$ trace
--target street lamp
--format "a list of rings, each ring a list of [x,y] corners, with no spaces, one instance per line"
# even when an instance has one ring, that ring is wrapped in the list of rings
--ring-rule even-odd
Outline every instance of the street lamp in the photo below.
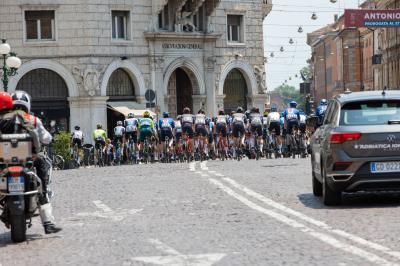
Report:
[[[8,83],[9,79],[8,78],[17,74],[17,70],[21,65],[22,64],[21,60],[17,57],[15,53],[10,52],[11,48],[9,44],[8,43],[7,44],[5,39],[2,39],[2,43],[0,45],[0,53],[3,57],[3,64],[2,68],[3,74],[3,79],[2,77],[4,91],[7,91],[8,87]]]

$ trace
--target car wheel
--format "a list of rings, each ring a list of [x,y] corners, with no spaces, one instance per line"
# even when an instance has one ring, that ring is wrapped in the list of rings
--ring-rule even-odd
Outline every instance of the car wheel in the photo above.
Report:
[[[323,182],[322,185],[322,189],[323,203],[327,206],[331,206],[340,205],[342,200],[342,192],[340,191],[335,191],[331,189],[327,183],[327,179],[325,167],[322,167],[322,178]]]
[[[312,166],[312,179],[313,195],[317,197],[323,196],[321,195],[323,194],[322,187],[322,183],[317,179],[315,175],[314,168],[313,163],[314,165],[313,155],[311,160]]]

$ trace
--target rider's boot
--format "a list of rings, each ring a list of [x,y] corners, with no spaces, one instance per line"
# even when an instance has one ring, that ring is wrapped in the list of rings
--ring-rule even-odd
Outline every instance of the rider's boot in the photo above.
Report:
[[[56,226],[54,220],[55,220],[53,215],[52,214],[52,207],[50,203],[46,203],[46,204],[40,206],[40,215],[42,223],[43,224],[45,233],[48,234],[56,233],[62,230],[62,228]]]

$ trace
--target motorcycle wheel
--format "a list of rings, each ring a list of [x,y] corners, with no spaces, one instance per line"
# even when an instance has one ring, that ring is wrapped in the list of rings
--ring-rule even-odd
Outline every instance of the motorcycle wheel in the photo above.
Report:
[[[21,215],[11,215],[10,217],[11,235],[11,239],[14,243],[18,243],[26,241],[26,222],[25,215],[23,214]]]

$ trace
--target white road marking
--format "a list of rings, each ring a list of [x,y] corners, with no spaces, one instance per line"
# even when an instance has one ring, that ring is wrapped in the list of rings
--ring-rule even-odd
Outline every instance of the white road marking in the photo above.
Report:
[[[207,161],[204,161],[200,163],[200,166],[201,170],[205,171],[209,170],[207,166]]]
[[[223,178],[224,182],[225,181],[234,187],[242,191],[252,197],[274,208],[296,217],[304,221],[319,227],[329,232],[348,239],[354,242],[367,247],[387,254],[400,259],[400,253],[382,245],[372,242],[357,236],[338,229],[333,228],[324,222],[315,219],[305,215],[299,212],[289,208],[266,197],[244,186],[229,178]]]
[[[226,256],[226,254],[218,253],[203,254],[193,255],[184,255],[157,239],[150,239],[149,242],[153,244],[158,249],[163,252],[169,255],[162,256],[142,257],[136,257],[131,260],[143,262],[148,264],[161,265],[184,266],[210,266],[214,264],[219,261]]]
[[[342,242],[331,236],[327,234],[315,231],[315,230],[297,221],[287,217],[272,210],[266,209],[260,206],[241,195],[237,193],[230,188],[215,179],[211,178],[208,180],[229,195],[235,198],[252,209],[269,216],[270,217],[291,227],[299,230],[333,247],[360,257],[368,261],[377,265],[398,265],[383,258],[375,254],[368,251],[362,249],[353,245]]]
[[[88,217],[92,217],[109,219],[118,222],[124,220],[128,215],[132,215],[142,211],[144,209],[132,209],[130,210],[118,208],[117,210],[113,211],[109,206],[105,205],[102,201],[98,200],[92,202],[101,210],[93,212],[89,213],[89,212],[78,213],[77,216]]]
[[[196,163],[195,162],[191,162],[189,165],[189,170],[191,171],[195,171],[196,169],[195,170]]]
[[[224,175],[222,174],[216,173],[215,175],[219,177],[224,177]]]

